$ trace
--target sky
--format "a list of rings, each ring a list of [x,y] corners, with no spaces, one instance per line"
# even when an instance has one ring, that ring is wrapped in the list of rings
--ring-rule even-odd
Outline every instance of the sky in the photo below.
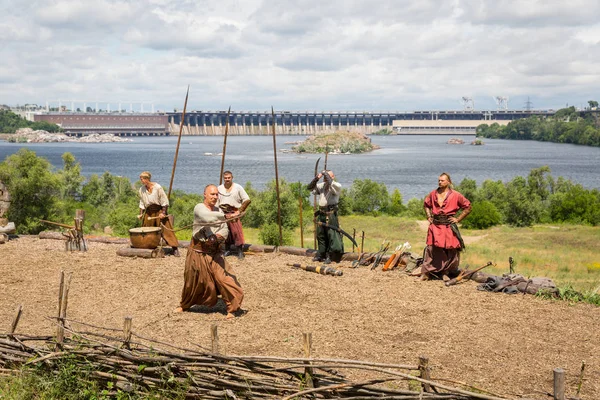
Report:
[[[100,102],[100,108],[116,109],[119,102],[139,108],[171,111],[182,109],[188,84],[190,88],[187,110],[244,110],[335,111],[463,110],[467,104],[477,110],[497,110],[496,97],[507,97],[509,110],[535,109],[557,109],[570,105],[584,108],[589,100],[600,100],[600,1],[528,0],[377,0],[117,0],[0,0],[0,104],[17,105],[32,103],[40,105],[77,102],[76,108]]]

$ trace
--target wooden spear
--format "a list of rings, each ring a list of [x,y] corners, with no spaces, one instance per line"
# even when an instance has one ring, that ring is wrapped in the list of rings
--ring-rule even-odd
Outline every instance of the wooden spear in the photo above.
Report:
[[[303,205],[302,190],[302,186],[300,182],[298,182],[299,192],[299,210],[300,228],[301,244],[301,248],[304,248],[303,227]]]
[[[220,172],[219,185],[221,185],[223,181],[224,166],[226,150],[227,139],[228,133],[229,123],[229,119],[231,107],[231,105],[228,110],[226,120],[226,124],[224,138],[222,154],[221,167]]]
[[[272,105],[272,119],[273,117],[272,126],[273,141],[274,157],[275,173],[276,193],[277,198],[278,214],[279,240],[279,246],[281,246],[283,241],[282,233],[281,214],[281,207],[279,186],[278,175],[277,151],[276,142],[276,123],[274,110]]]
[[[181,119],[179,133],[173,165],[171,178],[168,191],[167,198],[170,199],[170,196],[174,179],[174,175],[175,173],[178,156],[178,152],[179,150],[182,132],[183,127],[184,123],[187,104],[189,92],[189,85],[188,85]]]

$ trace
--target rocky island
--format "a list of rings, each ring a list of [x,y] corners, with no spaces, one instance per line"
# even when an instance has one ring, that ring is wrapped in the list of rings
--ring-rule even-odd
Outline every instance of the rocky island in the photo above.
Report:
[[[96,143],[119,142],[129,142],[133,140],[119,137],[112,134],[98,134],[96,133],[81,137],[76,137],[70,136],[60,133],[52,133],[42,130],[33,130],[30,128],[22,128],[17,130],[14,134],[7,134],[2,137],[9,142],[18,143],[39,143],[62,142],[75,142]]]
[[[299,153],[324,153],[326,152],[336,154],[355,154],[367,152],[380,148],[380,147],[372,143],[370,138],[363,134],[354,132],[340,131],[332,133],[318,134],[307,138],[306,140],[292,147],[293,151]]]

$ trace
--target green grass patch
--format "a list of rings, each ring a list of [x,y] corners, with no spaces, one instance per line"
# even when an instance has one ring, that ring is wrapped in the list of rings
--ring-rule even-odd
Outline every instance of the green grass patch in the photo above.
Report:
[[[509,257],[513,257],[516,272],[528,277],[543,276],[553,279],[558,286],[571,286],[576,290],[584,292],[594,290],[600,283],[600,254],[597,250],[600,239],[600,227],[564,224],[566,225],[537,225],[533,227],[519,227],[498,226],[483,230],[474,230],[460,229],[463,237],[475,237],[479,239],[467,245],[466,251],[461,254],[461,266],[475,267],[483,265],[489,261],[496,263],[496,267],[488,267],[484,271],[499,275],[509,272]],[[353,215],[340,217],[340,226],[351,235],[356,229],[356,241],[361,244],[361,231],[365,232],[364,250],[369,252],[378,251],[383,241],[391,241],[391,249],[407,241],[411,244],[413,253],[420,254],[425,246],[426,233],[416,220],[404,217],[382,216],[377,217]],[[258,236],[259,229],[244,229],[247,243],[261,243]],[[313,248],[313,228],[311,224],[304,231],[304,248]],[[292,246],[300,247],[300,231],[298,227],[292,235]],[[345,251],[352,251],[352,245],[349,240],[344,239]]]
[[[564,286],[558,287],[558,293],[556,296],[547,292],[543,291],[538,292],[537,295],[539,297],[549,299],[556,299],[570,302],[574,303],[579,302],[583,302],[600,306],[600,295],[598,292],[600,286],[593,290],[589,290],[581,292],[576,290],[570,285],[566,285]]]
[[[163,384],[150,391],[141,391],[129,392],[118,389],[115,383],[98,380],[94,375],[94,367],[80,358],[72,355],[56,361],[51,369],[46,366],[24,367],[15,370],[15,374],[11,376],[0,376],[0,399],[13,400],[32,400],[36,399],[51,400],[78,400],[82,399],[97,400],[144,400],[173,399],[182,400],[186,398],[187,386],[179,383],[173,383],[165,376]]]

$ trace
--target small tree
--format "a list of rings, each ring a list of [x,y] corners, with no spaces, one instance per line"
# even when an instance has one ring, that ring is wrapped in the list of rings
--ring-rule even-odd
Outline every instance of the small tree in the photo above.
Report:
[[[268,223],[261,226],[259,233],[259,238],[263,244],[268,245],[272,245],[279,246],[279,226],[275,223]],[[282,229],[282,245],[290,245],[293,243],[292,238],[292,232],[288,229]]]
[[[457,191],[459,192],[469,200],[472,201],[476,201],[477,185],[476,180],[468,178],[464,178],[456,188]]]
[[[542,206],[540,198],[536,195],[531,195],[528,189],[526,179],[520,176],[515,178],[507,184],[507,200],[504,213],[506,221],[510,225],[522,227],[529,226],[538,221],[542,210]]]
[[[553,192],[554,186],[554,180],[550,174],[551,170],[548,166],[544,166],[539,168],[533,169],[531,170],[527,179],[528,188],[531,195],[537,196],[543,201],[547,199],[549,195]]]
[[[61,184],[62,189],[61,192],[62,198],[66,200],[70,199],[77,200],[81,199],[81,188],[82,184],[85,179],[81,174],[81,165],[76,160],[74,156],[71,153],[67,152],[62,155],[63,165],[63,169],[57,173]]]
[[[424,209],[424,200],[422,199],[413,198],[408,201],[405,213],[406,216],[419,219],[424,219],[426,216]]]
[[[471,212],[468,217],[464,219],[461,223],[464,228],[471,229],[485,229],[501,223],[502,217],[495,205],[489,201],[485,200],[479,202],[473,203]]]
[[[45,227],[38,220],[43,219],[52,219],[55,211],[56,202],[62,189],[60,181],[51,171],[51,165],[45,158],[37,157],[34,151],[23,148],[16,153],[8,157],[0,165],[0,179],[7,187],[11,195],[11,204],[7,215],[15,224],[19,233],[37,233]]]
[[[260,192],[256,192],[252,190],[247,192],[251,198],[252,202],[243,221],[247,222],[248,226],[256,228],[268,223],[272,223],[277,224],[278,218],[277,214],[278,212],[277,198],[275,186],[275,180],[271,180],[264,191]],[[298,203],[297,194],[285,180],[280,179],[280,185],[281,219],[283,227],[287,229],[293,229],[299,226]]]
[[[360,214],[371,214],[376,215],[387,208],[390,200],[386,186],[382,183],[375,182],[369,179],[360,180],[355,179],[349,193],[349,197],[352,199],[353,211]]]
[[[398,189],[394,189],[394,190],[390,197],[390,201],[385,211],[388,215],[398,215],[404,212],[406,208],[402,203],[402,195]]]

